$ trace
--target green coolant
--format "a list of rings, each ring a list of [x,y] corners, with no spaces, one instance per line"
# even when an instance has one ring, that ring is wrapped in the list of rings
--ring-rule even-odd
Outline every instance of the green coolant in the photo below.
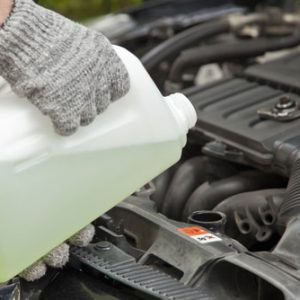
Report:
[[[0,247],[0,283],[13,277],[82,228],[128,196],[179,159],[181,152],[181,144],[177,141],[171,141],[162,143],[103,150],[98,152],[88,152],[36,158],[32,161],[25,161],[16,163],[0,162],[0,220],[1,224],[0,229],[1,242]]]

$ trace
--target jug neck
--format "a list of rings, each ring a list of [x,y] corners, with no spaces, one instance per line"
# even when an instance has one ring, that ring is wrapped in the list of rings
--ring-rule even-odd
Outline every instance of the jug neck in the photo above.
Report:
[[[190,129],[194,127],[197,121],[197,115],[195,109],[192,104],[186,96],[180,93],[176,93],[168,96],[164,98],[167,104],[172,112],[179,127],[180,133],[181,136],[186,137],[187,134],[189,130]],[[184,138],[183,145],[184,146],[186,142],[186,138]]]

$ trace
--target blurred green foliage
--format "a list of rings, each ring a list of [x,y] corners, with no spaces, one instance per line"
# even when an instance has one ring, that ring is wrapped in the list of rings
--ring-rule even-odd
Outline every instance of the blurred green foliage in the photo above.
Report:
[[[94,17],[105,14],[124,8],[134,5],[139,4],[144,1],[140,0],[39,0],[38,3],[48,8],[56,11],[71,19],[79,21]]]

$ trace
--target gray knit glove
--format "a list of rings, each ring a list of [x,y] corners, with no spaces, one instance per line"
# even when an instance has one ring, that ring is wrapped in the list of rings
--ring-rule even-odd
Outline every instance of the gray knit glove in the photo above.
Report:
[[[91,224],[89,224],[74,235],[68,240],[68,245],[67,243],[63,243],[51,251],[49,253],[20,273],[19,276],[27,281],[34,281],[39,279],[43,277],[46,273],[47,267],[58,268],[62,268],[65,266],[69,259],[69,244],[78,247],[85,247],[89,245],[93,238],[95,233],[95,227]]]
[[[0,29],[0,73],[10,84],[15,92],[20,95],[25,96],[45,114],[50,117],[57,132],[62,135],[69,135],[75,132],[80,125],[85,126],[92,122],[97,115],[105,110],[111,102],[126,94],[129,88],[129,79],[127,71],[108,40],[102,34],[88,29],[38,5],[30,0],[15,0],[14,7],[11,15]]]

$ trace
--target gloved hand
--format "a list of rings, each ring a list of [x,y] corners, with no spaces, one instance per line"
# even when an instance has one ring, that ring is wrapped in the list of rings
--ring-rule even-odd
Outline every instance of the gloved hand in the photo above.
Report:
[[[98,114],[104,111],[110,103],[127,93],[130,84],[127,70],[117,55],[109,41],[102,34],[88,29],[36,4],[31,0],[14,0],[14,6],[10,16],[0,29],[0,73],[10,84],[15,92],[21,96],[25,96],[46,115],[50,117],[57,132],[62,135],[69,135],[75,132],[80,125],[84,126],[90,124]]]
[[[45,256],[40,260],[36,262],[18,275],[23,278],[27,281],[34,281],[39,279],[45,275],[47,270],[47,266],[55,268],[61,268],[68,262],[69,258],[69,246],[67,243],[63,243],[51,251]],[[91,242],[95,234],[95,230],[94,225],[90,224],[84,228],[77,233],[68,240],[69,244],[80,247],[85,247]]]

